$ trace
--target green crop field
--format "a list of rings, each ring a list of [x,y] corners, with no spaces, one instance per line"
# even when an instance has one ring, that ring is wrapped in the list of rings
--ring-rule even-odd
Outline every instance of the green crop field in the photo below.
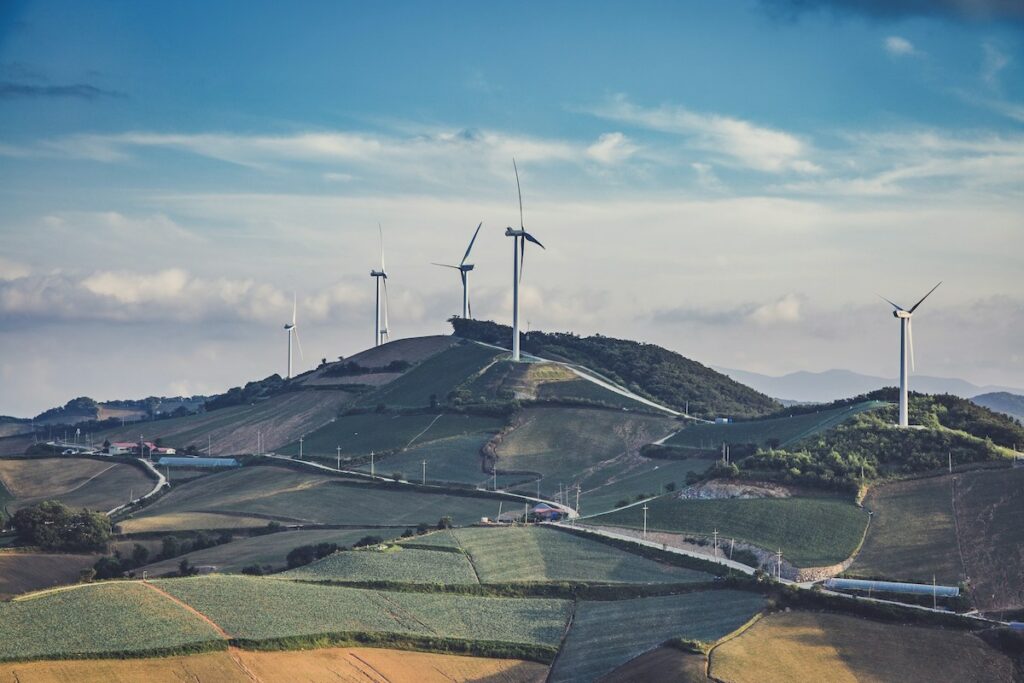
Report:
[[[435,403],[444,403],[451,392],[459,385],[479,373],[502,352],[472,342],[456,345],[428,358],[395,380],[360,399],[360,405],[373,406],[380,404],[401,407],[425,407]]]
[[[847,558],[860,543],[867,521],[867,513],[845,500],[836,497],[697,500],[681,500],[669,495],[649,502],[648,529],[667,532],[709,535],[717,528],[720,538],[742,540],[770,550],[781,548],[785,559],[799,567],[832,565]],[[591,523],[640,528],[643,522],[643,514],[639,505],[590,518]]]
[[[955,477],[954,493],[958,525],[967,573],[971,580],[971,595],[977,608],[984,610],[1024,609],[1024,573],[1021,568],[1024,544],[1024,467],[1004,470],[967,473]]]
[[[617,393],[588,380],[577,378],[564,381],[548,382],[540,384],[537,390],[538,398],[549,399],[579,399],[598,402],[603,404],[630,409],[636,409],[651,410],[648,406],[628,397]]]
[[[153,577],[177,572],[181,558],[187,558],[193,566],[214,566],[220,573],[238,573],[245,567],[256,564],[262,567],[269,565],[276,571],[287,567],[286,559],[288,552],[299,546],[322,543],[332,543],[347,547],[368,535],[380,536],[386,539],[398,535],[398,530],[359,528],[351,529],[289,530],[271,534],[239,538],[228,543],[191,552],[184,555],[150,564],[142,568]],[[131,552],[130,545],[125,551]]]
[[[141,583],[113,582],[59,590],[14,602],[0,603],[0,660],[45,658],[60,659],[92,655],[96,656],[180,650],[221,639],[215,629],[182,607]]]
[[[415,525],[420,522],[436,523],[441,516],[451,516],[456,524],[467,524],[497,513],[500,500],[393,485],[347,481],[332,476],[294,471],[283,467],[257,466],[220,473],[189,482],[177,488],[121,525],[127,533],[143,530],[137,527],[144,526],[147,531],[171,531],[187,529],[191,514],[207,514],[232,515],[301,524],[338,524],[354,526],[394,526]]]
[[[708,581],[713,577],[704,573],[661,563],[636,556],[603,543],[549,528],[528,527],[480,528],[456,529],[453,534],[464,550],[469,553],[482,583],[569,581],[600,583],[677,583]]]
[[[132,465],[89,458],[55,457],[43,458],[0,460],[0,486],[14,500],[8,500],[6,506],[10,514],[17,509],[43,500],[54,499],[76,508],[85,507],[95,510],[105,511],[127,502],[131,493],[138,497],[152,489],[155,483],[143,470]]]
[[[83,554],[66,554],[18,551],[20,552],[0,552],[0,600],[5,600],[22,593],[74,583],[79,580],[81,570],[91,568],[98,559],[99,555]]]
[[[498,431],[504,424],[504,420],[484,416],[434,413],[430,414],[400,415],[374,412],[344,416],[305,436],[303,442],[303,457],[325,460],[334,464],[339,445],[343,456],[366,456],[372,451],[378,452],[392,451],[449,437]],[[299,452],[299,444],[297,440],[279,449],[278,454],[297,456]]]
[[[423,535],[400,540],[399,542],[406,545],[420,545],[445,549],[461,549],[459,542],[455,537],[452,530],[440,530]]]
[[[606,481],[616,471],[635,459],[640,446],[663,437],[674,429],[676,423],[669,418],[605,409],[550,407],[536,407],[523,410],[517,417],[517,425],[505,435],[497,448],[499,470],[524,470],[542,474],[541,491],[549,496],[559,491],[559,483],[569,484],[578,481],[584,472],[588,479],[583,488],[593,488]]]
[[[406,480],[417,482],[422,480],[422,462],[426,460],[426,481],[451,482],[480,485],[489,484],[491,476],[483,471],[481,452],[483,447],[494,435],[490,432],[455,436],[431,441],[382,458],[376,464],[376,472],[383,473],[401,472]],[[361,471],[370,472],[370,467],[368,463],[356,468]]]
[[[939,582],[954,585],[964,577],[959,553],[952,498],[952,477],[935,477],[926,479],[902,481],[883,484],[872,489],[864,502],[865,507],[874,512],[864,545],[848,573],[853,576],[924,582],[932,582],[933,575]]]
[[[627,460],[619,466],[608,466],[599,471],[597,475],[585,478],[581,484],[580,514],[589,515],[612,510],[620,500],[633,500],[639,495],[651,496],[664,492],[666,484],[674,484],[679,488],[684,488],[688,472],[702,473],[710,467],[713,460],[705,458],[694,458],[682,460],[667,460],[640,457]],[[575,497],[570,495],[569,503],[575,506]]]
[[[713,642],[736,630],[764,607],[763,598],[758,594],[731,590],[718,590],[679,595],[608,602],[581,602],[577,608],[571,629],[550,676],[549,681],[594,680],[669,639],[676,638]]]
[[[853,405],[787,417],[756,420],[723,424],[695,424],[687,427],[667,440],[665,445],[696,448],[717,448],[723,443],[751,443],[763,446],[775,441],[778,446],[785,446],[830,428],[859,413],[888,405],[878,401],[870,401]]]
[[[511,598],[489,598],[447,594],[378,591],[302,583],[280,579],[214,575],[210,576],[158,581],[159,586],[209,617],[234,637],[253,640],[347,632],[369,632],[424,635],[478,641],[496,641],[557,646],[569,614],[570,604],[564,600]]]
[[[406,583],[449,584],[477,584],[478,580],[469,559],[462,553],[442,552],[403,547],[397,544],[384,550],[364,549],[338,552],[308,565],[286,572],[280,576],[287,578],[309,580],[368,581],[388,581]]]
[[[763,681],[854,683],[861,681],[898,681],[912,683],[930,683],[934,681],[1016,681],[1013,664],[1009,658],[986,645],[979,637],[963,631],[893,624],[833,613],[796,612],[769,614],[739,636],[713,648],[710,658],[710,673],[714,680],[730,683],[759,683]]]

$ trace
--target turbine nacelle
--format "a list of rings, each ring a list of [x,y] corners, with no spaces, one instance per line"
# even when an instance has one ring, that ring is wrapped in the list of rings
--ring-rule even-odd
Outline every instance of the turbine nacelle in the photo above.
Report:
[[[385,271],[371,270],[370,272],[370,276],[373,277],[382,277],[386,279],[388,277]]]
[[[289,331],[295,328],[297,326],[293,323],[287,323],[289,324],[285,324],[283,329],[287,331]]]
[[[904,318],[908,319],[911,318],[912,314],[906,311],[902,310],[894,310],[892,315],[896,318]]]

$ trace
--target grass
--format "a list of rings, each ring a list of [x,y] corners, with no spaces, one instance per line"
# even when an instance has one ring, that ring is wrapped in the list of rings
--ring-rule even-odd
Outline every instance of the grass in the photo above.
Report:
[[[0,604],[0,623],[4,632],[0,642],[0,659],[58,659],[138,653],[176,652],[221,640],[215,629],[187,610],[141,583],[112,582],[62,590],[19,601]]]
[[[376,464],[378,473],[401,472],[408,481],[420,482],[423,474],[422,461],[427,460],[426,473],[427,481],[453,482],[476,485],[490,484],[490,475],[482,470],[481,448],[494,436],[489,432],[454,436],[429,442],[380,459]],[[361,471],[370,472],[370,467],[368,463],[356,468]]]
[[[1008,658],[992,649],[974,635],[961,631],[882,623],[843,614],[798,612],[772,614],[760,620],[741,635],[715,648],[710,656],[710,674],[716,680],[740,683],[767,681],[828,681],[838,683],[854,683],[858,681],[899,681],[928,683],[935,681],[1014,681],[1013,665]]]
[[[0,552],[0,600],[4,600],[19,594],[51,587],[77,582],[82,569],[91,568],[98,558],[98,555],[78,554]]]
[[[1024,607],[1024,575],[1021,570],[1022,558],[1021,548],[1024,548],[1024,468],[1016,468],[1008,470],[976,472],[957,475],[954,489],[956,513],[967,572],[971,579],[971,594],[977,607],[983,610],[1019,609]]]
[[[455,536],[452,530],[441,530],[422,535],[403,539],[399,542],[406,545],[426,546],[444,549],[461,550],[461,546]]]
[[[376,527],[417,525],[420,521],[435,524],[442,516],[451,516],[456,524],[467,524],[497,513],[499,500],[406,487],[346,481],[333,476],[302,472],[274,466],[255,466],[216,474],[183,484],[121,525],[126,532],[161,530],[172,531],[193,528],[188,525],[191,515],[223,514],[225,523],[235,516],[248,525],[253,518],[264,520],[262,526],[272,519],[293,524],[323,524]]]
[[[680,638],[710,642],[719,639],[743,625],[764,606],[763,598],[757,594],[731,590],[717,590],[680,595],[609,602],[583,602],[577,608],[571,629],[549,677],[550,681],[594,680],[669,639]]]
[[[255,564],[262,566],[270,565],[275,571],[287,568],[286,555],[294,548],[307,544],[332,543],[348,547],[368,534],[386,537],[397,535],[397,531],[362,528],[352,529],[334,529],[287,531],[259,536],[239,538],[229,543],[191,552],[185,555],[154,563],[143,567],[153,577],[177,571],[182,557],[186,557],[193,566],[215,566],[220,573],[238,573],[245,567]]]
[[[959,553],[952,501],[952,478],[948,476],[888,483],[873,488],[865,500],[865,506],[874,512],[864,545],[847,573],[856,576],[931,583],[933,575],[941,583],[954,585],[964,577]]]
[[[214,576],[159,580],[160,587],[211,618],[234,637],[254,641],[301,636],[360,632],[417,635],[467,640],[557,646],[568,616],[570,603],[560,600],[511,598],[489,598],[444,594],[379,591],[301,583],[278,579]]]
[[[888,405],[878,401],[868,401],[858,404],[787,417],[754,420],[724,424],[695,424],[687,427],[666,441],[666,445],[696,448],[718,448],[723,443],[752,443],[763,447],[774,441],[777,447],[782,447],[831,428],[859,413]]]
[[[470,561],[464,554],[391,546],[385,550],[365,549],[338,552],[306,566],[289,571],[280,576],[287,578],[307,580],[364,581],[383,581],[420,584],[477,584],[478,580]]]
[[[371,451],[382,453],[455,436],[499,431],[504,423],[501,419],[474,415],[430,413],[410,415],[399,415],[374,412],[344,416],[305,436],[303,442],[303,457],[325,460],[333,465],[339,445],[343,457],[369,455]],[[279,449],[278,454],[297,456],[299,452],[299,445],[297,440]]]
[[[598,402],[612,406],[630,409],[649,409],[647,406],[631,398],[617,393],[588,380],[583,379],[575,377],[564,381],[543,382],[537,389],[538,397],[544,399],[579,399]]]
[[[541,491],[550,496],[558,491],[559,483],[579,482],[581,473],[587,473],[585,491],[606,482],[626,464],[639,461],[638,450],[642,445],[672,432],[674,421],[668,418],[604,409],[549,407],[536,407],[523,410],[517,418],[517,425],[503,437],[497,448],[499,470],[525,470],[542,474]]]
[[[598,477],[584,479],[580,502],[580,514],[588,515],[613,510],[616,503],[622,500],[633,500],[639,495],[649,496],[664,492],[666,484],[675,483],[678,488],[684,488],[688,472],[702,473],[710,467],[713,460],[697,458],[678,460],[663,460],[644,458],[632,459],[618,468],[607,467],[599,473]],[[588,485],[596,478],[597,484],[591,489]],[[570,504],[575,505],[575,499],[571,496]]]
[[[7,510],[11,512],[40,501],[52,499],[59,500],[71,507],[106,511],[126,502],[133,491],[136,498],[152,489],[155,483],[142,470],[131,465],[88,458],[59,457],[6,460],[0,460],[0,479],[12,500],[7,501]]]
[[[712,577],[705,573],[664,564],[636,556],[597,541],[542,527],[512,527],[492,528],[480,527],[455,530],[451,533],[471,558],[482,583],[537,582],[565,581],[595,583],[679,583],[709,581]]]
[[[359,401],[360,405],[373,406],[381,404],[399,407],[423,407],[438,403],[444,403],[455,388],[484,369],[500,353],[494,349],[471,343],[456,345],[428,358],[392,382],[365,396]]]
[[[867,521],[867,514],[848,501],[835,497],[803,498],[693,500],[681,500],[671,496],[663,496],[648,503],[648,530],[710,536],[716,528],[721,538],[742,540],[770,550],[781,548],[785,559],[799,567],[832,565],[847,558],[860,543]],[[639,506],[620,510],[590,518],[591,523],[638,528],[642,527],[643,514]]]

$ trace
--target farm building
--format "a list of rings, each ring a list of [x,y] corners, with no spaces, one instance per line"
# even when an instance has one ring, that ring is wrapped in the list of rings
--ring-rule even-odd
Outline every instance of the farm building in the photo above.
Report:
[[[563,514],[561,511],[546,504],[542,503],[537,505],[532,509],[532,513],[539,518],[549,521],[557,521],[561,519]]]
[[[938,597],[958,597],[960,592],[958,587],[927,584],[837,578],[829,578],[824,583],[826,588],[838,590],[848,590],[898,593],[924,595],[934,595]]]
[[[176,467],[199,468],[207,469],[210,468],[231,468],[240,466],[239,462],[232,458],[194,457],[162,457],[156,464],[162,467]]]

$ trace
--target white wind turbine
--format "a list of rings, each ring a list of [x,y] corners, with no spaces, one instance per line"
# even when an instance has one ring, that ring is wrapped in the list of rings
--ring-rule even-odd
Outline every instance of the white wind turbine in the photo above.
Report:
[[[909,426],[908,407],[908,380],[909,376],[907,360],[909,351],[910,368],[914,370],[914,356],[912,334],[912,315],[925,299],[941,285],[941,281],[908,310],[889,300],[879,295],[883,300],[893,306],[893,316],[900,320],[900,368],[899,411],[898,426],[905,427]]]
[[[463,294],[462,318],[467,319],[472,316],[471,309],[471,305],[468,288],[468,273],[474,269],[475,265],[466,263],[476,238],[482,226],[482,221],[477,227],[464,255],[459,265],[453,265],[437,263],[433,263],[433,265],[455,269],[459,271],[462,284]]]
[[[380,270],[370,270],[370,276],[375,278],[376,286],[375,313],[375,337],[374,346],[378,346],[389,341],[388,306],[387,275],[384,262],[383,241],[382,227],[378,224],[380,240]],[[383,281],[383,302],[381,296],[382,279]],[[383,326],[381,326],[382,310],[383,303]]]
[[[292,378],[292,362],[293,358],[292,347],[292,339],[294,335],[300,355],[300,359],[302,359],[302,354],[301,343],[298,336],[297,325],[297,295],[293,294],[293,315],[290,323],[285,323],[284,328],[288,335],[288,350],[287,373],[287,379]]]
[[[514,251],[513,315],[512,344],[512,361],[520,361],[519,308],[519,286],[522,275],[522,263],[525,257],[525,245],[528,240],[544,249],[543,245],[534,237],[525,230],[523,224],[523,214],[521,190],[516,163],[513,158],[514,171],[516,177],[520,216],[520,228],[516,230],[510,227],[506,228],[505,235],[513,237]]]

